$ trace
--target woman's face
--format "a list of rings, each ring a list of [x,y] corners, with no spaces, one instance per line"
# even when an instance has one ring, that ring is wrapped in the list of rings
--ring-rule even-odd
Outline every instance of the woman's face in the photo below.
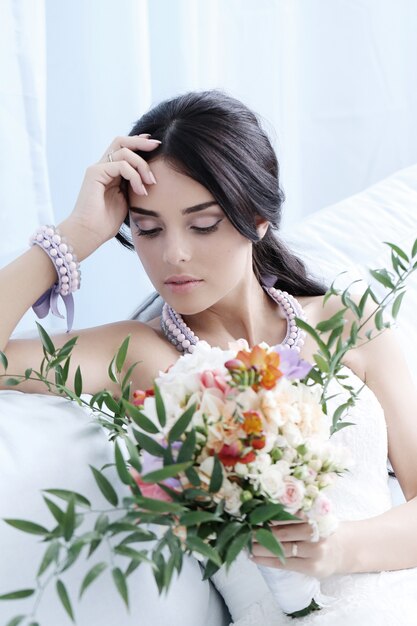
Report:
[[[150,167],[157,181],[156,185],[147,185],[148,196],[138,196],[130,189],[129,193],[131,233],[136,251],[154,287],[169,304],[180,313],[191,315],[203,311],[225,298],[233,300],[237,293],[236,287],[248,277],[252,269],[252,243],[235,229],[209,191],[198,182],[176,171],[160,158],[150,163]]]

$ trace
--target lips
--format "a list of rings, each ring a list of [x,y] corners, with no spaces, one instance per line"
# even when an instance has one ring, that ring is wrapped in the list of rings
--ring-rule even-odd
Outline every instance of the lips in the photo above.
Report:
[[[169,277],[165,282],[165,284],[183,284],[193,282],[199,282],[202,280],[193,276],[185,275],[176,275]]]
[[[187,294],[192,292],[200,286],[204,281],[195,277],[186,275],[176,275],[174,276],[170,276],[165,282],[166,287],[171,293],[180,295],[181,294]]]

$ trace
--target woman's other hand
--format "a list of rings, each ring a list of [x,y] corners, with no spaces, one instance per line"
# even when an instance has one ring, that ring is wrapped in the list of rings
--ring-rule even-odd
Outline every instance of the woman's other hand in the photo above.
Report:
[[[285,563],[254,540],[252,550],[253,560],[257,565],[295,571],[321,579],[336,574],[345,573],[348,568],[345,564],[347,551],[349,550],[348,532],[349,522],[340,523],[335,532],[328,537],[314,541],[314,533],[311,525],[307,522],[287,522],[283,523],[275,523],[270,527],[274,535],[282,544],[285,557]]]
[[[133,136],[117,137],[110,145],[99,162],[87,168],[81,189],[73,212],[60,226],[61,231],[68,236],[76,250],[79,260],[83,259],[104,243],[114,237],[118,232],[127,214],[128,206],[125,195],[121,189],[122,179],[127,180],[136,194],[141,195],[147,195],[146,185],[156,184],[156,180],[147,162],[133,151],[151,151],[158,147],[161,142],[149,138],[148,134]]]

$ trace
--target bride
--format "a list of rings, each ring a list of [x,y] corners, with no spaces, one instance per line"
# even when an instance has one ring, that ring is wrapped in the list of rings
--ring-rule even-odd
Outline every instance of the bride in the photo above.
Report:
[[[39,365],[44,354],[39,339],[9,339],[23,314],[35,303],[38,311],[55,307],[58,291],[67,305],[68,319],[71,324],[72,293],[80,286],[78,264],[115,235],[123,245],[134,249],[174,323],[124,321],[54,336],[57,348],[77,335],[69,380],[73,380],[78,364],[82,370],[84,392],[93,394],[106,387],[116,395],[119,388],[108,380],[107,366],[126,335],[132,334],[125,369],[141,359],[132,376],[133,388],[148,388],[155,377],[200,339],[226,349],[229,342],[243,337],[252,346],[264,341],[271,345],[286,343],[299,349],[303,358],[311,361],[316,346],[309,337],[304,344],[288,334],[286,313],[264,287],[272,285],[291,294],[291,303],[301,308],[311,326],[332,316],[342,305],[335,296],[322,303],[326,288],[308,275],[304,266],[274,235],[279,226],[284,195],[279,186],[278,165],[273,148],[254,114],[238,101],[218,91],[192,92],[161,103],[141,117],[128,136],[116,137],[99,162],[88,168],[74,211],[59,226],[37,231],[30,249],[0,272],[0,293],[5,294],[0,322],[0,348],[7,356],[10,372],[18,373]],[[354,385],[367,384],[349,419],[356,424],[334,435],[353,450],[356,464],[350,475],[339,480],[330,494],[341,522],[337,531],[328,538],[313,543],[309,524],[300,523],[274,526],[274,534],[282,542],[287,559],[285,565],[260,546],[255,546],[253,562],[264,566],[290,570],[322,579],[322,590],[334,599],[327,608],[299,620],[300,624],[408,625],[417,624],[417,534],[417,425],[415,412],[417,394],[392,330],[388,330],[347,354],[343,363]],[[295,623],[274,604],[252,561],[247,561],[236,574],[235,582],[219,577],[214,580],[239,625]],[[191,567],[187,578],[180,579],[175,614],[180,623],[186,600],[204,588]],[[408,502],[392,509],[388,493],[386,465],[387,452]],[[45,393],[44,385],[29,380],[18,388],[27,393]],[[182,317],[190,329],[185,336],[175,331],[175,324]],[[196,607],[190,625],[209,624]],[[166,623],[173,624],[173,614],[166,614]],[[145,623],[138,613],[137,623]]]

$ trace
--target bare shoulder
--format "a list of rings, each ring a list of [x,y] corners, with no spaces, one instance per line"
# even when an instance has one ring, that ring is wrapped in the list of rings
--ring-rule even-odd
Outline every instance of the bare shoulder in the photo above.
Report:
[[[52,334],[51,336],[55,349],[61,348],[71,339],[76,339],[71,355],[71,361],[68,381],[73,380],[77,367],[80,367],[83,378],[83,389],[85,393],[94,393],[105,388],[117,393],[118,389],[111,382],[108,376],[108,366],[124,340],[129,336],[129,345],[124,369],[126,370],[134,363],[138,363],[131,380],[136,387],[147,388],[160,370],[164,370],[178,358],[178,354],[174,347],[170,344],[151,326],[138,321],[129,320],[73,331],[69,333]],[[4,352],[8,360],[8,375],[21,375],[27,368],[39,369],[43,357],[43,347],[39,338],[17,338],[9,341]],[[45,393],[45,386],[37,380],[22,383],[19,390],[31,393]],[[4,387],[0,378],[0,389]]]

